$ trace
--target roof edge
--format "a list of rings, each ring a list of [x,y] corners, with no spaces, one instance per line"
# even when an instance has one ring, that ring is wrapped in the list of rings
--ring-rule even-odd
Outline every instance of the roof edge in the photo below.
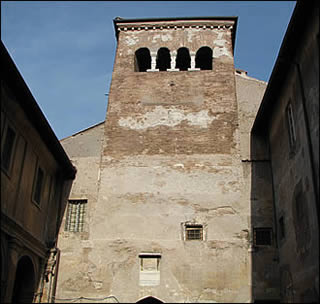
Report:
[[[3,72],[2,80],[6,81],[15,91],[16,99],[20,106],[43,141],[56,160],[65,170],[64,174],[66,178],[75,179],[76,168],[74,167],[56,136],[40,108],[23,78],[1,39],[0,53],[1,55],[1,63]]]

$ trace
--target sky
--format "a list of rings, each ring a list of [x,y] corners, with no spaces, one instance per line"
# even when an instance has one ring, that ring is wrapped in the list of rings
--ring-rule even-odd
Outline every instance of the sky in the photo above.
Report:
[[[247,71],[249,76],[268,82],[295,5],[297,1],[56,1],[1,1],[1,38],[18,69],[57,137],[62,139],[105,120],[109,91],[116,49],[116,41],[113,23],[113,19],[119,16],[123,18],[190,17],[213,16],[238,16],[238,21],[235,45],[235,67]]]

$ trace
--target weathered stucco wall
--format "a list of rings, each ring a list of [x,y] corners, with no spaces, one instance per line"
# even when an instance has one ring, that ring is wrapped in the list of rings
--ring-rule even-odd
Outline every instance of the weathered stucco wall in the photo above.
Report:
[[[318,60],[319,52],[316,43],[316,28],[314,24],[314,30],[305,36],[305,43],[306,51],[302,53],[300,61],[305,71],[301,80],[296,69],[292,69],[288,78],[278,97],[276,106],[272,113],[268,135],[270,144],[277,222],[282,217],[284,221],[285,235],[279,239],[280,271],[282,287],[282,298],[286,301],[312,302],[319,298],[319,235],[317,201],[319,165],[319,140],[318,136],[319,122],[314,118],[318,115],[319,99],[319,86],[315,79],[319,79],[319,72],[313,63]],[[294,129],[296,133],[296,141],[293,147],[290,144],[286,109],[289,102],[291,102],[294,122]],[[303,98],[306,98],[306,109],[303,105]],[[310,59],[305,56],[314,58],[310,68]],[[312,164],[311,150],[313,150],[314,160]],[[309,133],[312,145],[309,145],[308,133]],[[316,172],[313,178],[312,165]],[[301,88],[301,81],[303,81],[303,92]],[[309,113],[305,116],[304,110]],[[307,128],[306,120],[308,122],[309,128]]]
[[[120,32],[106,119],[100,168],[97,203],[90,205],[90,227],[85,236],[76,237],[63,233],[60,239],[60,248],[64,244],[61,261],[67,269],[59,279],[57,298],[69,298],[82,296],[100,298],[113,294],[121,302],[134,302],[148,295],[156,297],[165,302],[245,302],[251,299],[251,272],[249,247],[250,233],[250,187],[244,187],[246,177],[241,160],[249,148],[248,137],[245,133],[249,128],[248,117],[253,118],[250,112],[256,110],[265,85],[250,78],[235,80],[230,29],[191,28],[183,30],[166,29]],[[171,52],[183,46],[194,52],[202,46],[210,46],[213,50],[213,70],[189,71],[134,72],[134,52],[141,47],[149,47],[152,53],[161,47],[168,47]],[[140,253],[160,254],[160,281],[154,286],[143,285],[140,280]],[[184,223],[203,224],[204,240],[185,241]],[[242,97],[243,104],[238,109],[236,88],[245,96],[245,87],[256,92],[249,101]],[[81,162],[75,152],[79,177],[89,164],[78,166]],[[75,180],[73,192],[84,182]],[[79,137],[75,137],[69,141],[71,146],[75,146]]]

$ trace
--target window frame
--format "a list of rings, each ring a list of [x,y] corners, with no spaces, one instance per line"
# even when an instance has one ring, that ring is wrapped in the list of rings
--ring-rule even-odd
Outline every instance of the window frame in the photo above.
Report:
[[[11,176],[14,160],[16,149],[17,142],[18,138],[18,133],[16,129],[11,122],[9,123],[7,118],[6,121],[3,123],[4,127],[3,134],[1,137],[1,168],[6,174],[9,178]],[[3,155],[8,135],[8,129],[12,130],[14,134],[14,138],[12,143],[11,145],[9,158],[7,167],[3,164],[5,164],[3,160],[4,155]]]
[[[79,233],[84,232],[85,221],[85,217],[88,201],[87,199],[83,198],[79,199],[68,199],[65,222],[64,231],[69,232],[75,233]],[[80,207],[75,207],[75,211],[71,209],[73,209],[74,208],[70,206],[78,206]],[[75,213],[74,218],[72,212],[76,212]],[[74,224],[72,223],[75,222]]]
[[[272,227],[254,227],[253,230],[253,243],[254,247],[269,247],[273,246],[274,240],[273,234],[273,230]],[[270,240],[270,244],[257,244],[257,232],[264,232],[267,231],[269,232]]]
[[[140,263],[140,272],[160,272],[160,266],[161,254],[155,253],[141,253],[140,255],[139,253]],[[146,259],[154,259],[156,263],[156,269],[154,270],[147,270],[143,268],[143,261]]]
[[[186,223],[184,228],[185,230],[185,241],[203,241],[204,239],[204,228],[202,224],[194,224]],[[197,238],[192,238],[188,237],[191,235],[187,232],[193,232],[197,231],[198,230],[200,231],[199,236],[201,237]],[[196,235],[195,233],[194,235]]]
[[[296,146],[297,140],[297,136],[295,124],[294,114],[293,110],[292,101],[290,98],[289,101],[286,107],[285,112],[287,128],[289,143],[290,151],[293,152]]]
[[[43,166],[40,165],[38,160],[37,159],[36,166],[34,176],[32,192],[32,201],[36,206],[40,208],[42,203],[45,185],[46,179],[46,174],[44,169]],[[38,191],[37,188],[38,188],[38,184],[39,172],[41,170],[43,174],[41,183],[39,191],[39,201],[37,201],[37,199],[35,196]]]

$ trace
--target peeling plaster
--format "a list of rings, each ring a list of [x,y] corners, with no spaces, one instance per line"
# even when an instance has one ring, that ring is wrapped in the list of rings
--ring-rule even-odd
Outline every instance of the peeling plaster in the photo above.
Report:
[[[222,56],[224,55],[229,57],[232,58],[232,55],[231,55],[226,47],[214,47],[213,52],[213,57],[217,58]]]
[[[158,41],[158,40],[162,39],[160,40],[164,42],[168,41],[172,41],[173,39],[171,34],[156,34],[158,35],[154,35],[152,41],[152,43],[157,43]]]
[[[219,32],[217,38],[212,42],[217,46],[213,48],[213,57],[217,58],[224,55],[229,57],[232,58],[232,56],[228,50],[228,49],[225,45],[227,41],[228,40],[224,39],[223,38],[224,33],[223,32]]]
[[[162,125],[166,126],[173,127],[177,125],[186,120],[189,125],[196,126],[203,128],[208,128],[208,125],[217,117],[210,116],[208,110],[203,110],[195,113],[191,113],[185,114],[183,110],[180,110],[172,107],[170,108],[165,108],[161,106],[157,106],[154,110],[138,116],[134,117],[120,118],[118,124],[122,127],[138,130],[145,129]]]
[[[137,36],[131,36],[133,37],[126,36],[125,38],[127,45],[135,45],[139,40]]]

